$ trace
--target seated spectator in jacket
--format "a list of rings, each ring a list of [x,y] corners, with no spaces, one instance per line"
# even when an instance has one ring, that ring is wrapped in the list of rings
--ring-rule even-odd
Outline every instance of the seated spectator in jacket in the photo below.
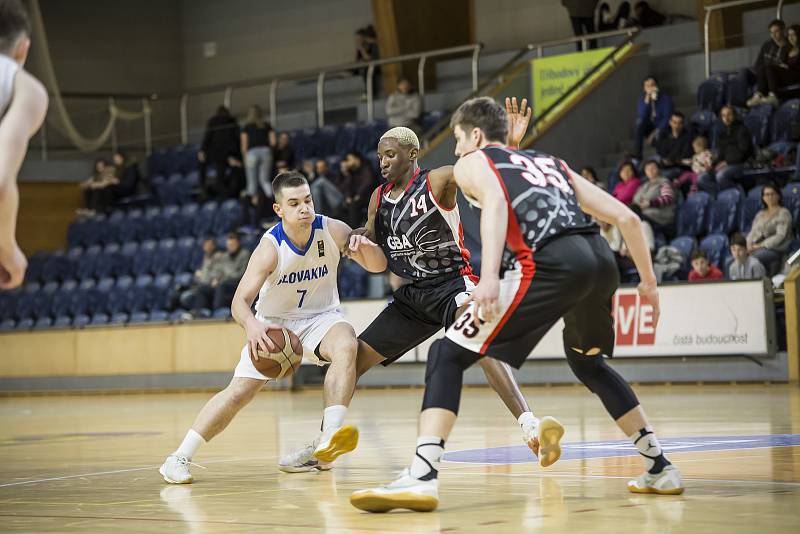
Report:
[[[304,170],[310,186],[315,212],[334,218],[340,218],[344,201],[344,197],[342,193],[330,177],[330,170],[326,161],[322,159],[313,162],[313,167]]]
[[[756,90],[753,95],[747,102],[748,107],[764,103],[777,104],[777,96],[768,97],[770,92],[767,72],[769,67],[786,64],[788,51],[785,28],[785,23],[781,20],[777,19],[770,22],[768,29],[770,37],[761,47],[755,63],[752,68],[745,68],[742,72],[751,85],[755,80]]]
[[[766,277],[766,271],[763,265],[755,258],[749,255],[746,238],[741,234],[737,233],[732,236],[730,243],[730,251],[733,259],[728,268],[728,278],[731,280],[747,280],[760,279]]]
[[[220,254],[219,263],[217,267],[218,271],[218,277],[213,300],[213,310],[230,307],[233,296],[240,280],[246,269],[250,256],[250,251],[241,247],[239,237],[236,232],[231,232],[227,235],[226,242],[226,251]]]
[[[194,274],[193,282],[188,288],[184,288],[179,297],[180,304],[185,309],[196,313],[201,308],[207,308],[213,300],[215,290],[219,280],[219,270],[221,254],[217,249],[216,240],[213,236],[207,236],[204,240],[202,246],[204,255],[201,266]]]
[[[717,135],[717,140],[716,144],[717,156],[713,171],[704,173],[698,177],[698,188],[715,195],[719,191],[736,186],[742,175],[744,169],[744,165],[753,153],[752,139],[749,131],[743,123],[736,118],[732,106],[726,105],[720,110],[720,118],[724,127]]]
[[[93,171],[91,176],[78,185],[83,190],[83,194],[85,203],[85,209],[79,211],[83,215],[93,215],[96,213],[107,213],[113,206],[115,202],[116,190],[119,181],[114,175],[114,167],[110,166],[106,160],[102,159],[97,159],[94,163]]]
[[[691,170],[683,173],[673,181],[673,189],[682,191],[685,196],[689,194],[697,191],[698,175],[712,171],[713,155],[708,148],[708,139],[702,136],[697,136],[692,143],[692,148],[694,153],[691,159]]]
[[[345,211],[345,220],[353,229],[361,226],[364,221],[367,204],[377,183],[370,166],[361,155],[355,152],[349,152],[340,164],[341,175],[339,183],[339,188],[344,197],[343,207]]]
[[[762,209],[756,214],[751,229],[746,238],[748,251],[754,257],[765,267],[768,275],[772,276],[779,272],[783,257],[792,241],[792,215],[782,204],[782,193],[777,186],[771,184],[763,186],[762,193]]]
[[[669,95],[659,90],[655,77],[649,76],[643,81],[643,95],[637,105],[637,112],[634,153],[635,159],[641,159],[644,143],[651,144],[655,131],[666,130],[673,111],[673,101]]]
[[[634,21],[640,26],[644,28],[659,26],[664,24],[666,20],[665,16],[652,8],[646,1],[640,1],[635,4],[634,11]]]
[[[207,197],[223,199],[233,197],[238,194],[236,179],[231,177],[231,169],[235,167],[241,170],[242,164],[242,158],[240,150],[240,133],[238,124],[226,106],[220,106],[215,115],[208,120],[198,158],[200,165],[201,185]],[[213,175],[207,171],[211,170],[215,171]]]
[[[720,280],[724,279],[723,273],[717,267],[710,263],[705,252],[697,249],[692,256],[691,264],[692,268],[688,275],[688,281],[692,282],[703,281]]]
[[[654,144],[659,157],[663,175],[669,179],[674,179],[690,167],[692,155],[692,141],[690,132],[685,127],[685,117],[680,111],[674,111],[670,117],[668,129],[660,132]]]
[[[767,65],[766,69],[767,81],[769,93],[766,98],[756,103],[770,104],[774,107],[778,107],[780,102],[776,94],[781,90],[789,86],[800,84],[800,47],[797,42],[800,37],[800,25],[791,25],[787,31],[787,52],[785,55],[785,63]]]
[[[624,162],[620,167],[618,173],[619,179],[613,190],[612,195],[620,201],[629,206],[632,204],[636,192],[640,186],[641,182],[636,173],[637,172],[632,162]]]
[[[633,207],[643,220],[648,222],[656,233],[662,234],[668,238],[673,238],[676,207],[675,196],[670,181],[661,174],[658,162],[650,159],[645,165],[644,169],[647,180],[642,183],[634,195]]]
[[[408,79],[401,78],[397,86],[397,90],[390,95],[386,102],[386,113],[389,127],[393,127],[402,126],[410,128],[419,134],[421,129],[418,123],[422,110],[422,100],[419,94],[415,93]]]
[[[584,178],[589,181],[596,186],[602,188],[600,189],[605,189],[605,185],[599,181],[596,170],[590,166],[585,166],[580,169],[580,175]]]
[[[289,134],[286,132],[282,132],[278,135],[277,144],[274,152],[275,168],[272,176],[274,176],[281,172],[284,172],[295,168],[295,154],[294,149],[291,145]]]
[[[141,176],[138,165],[134,162],[129,162],[126,154],[120,151],[116,151],[112,156],[114,175],[118,182],[115,191],[117,198],[124,198],[136,194],[139,187]]]

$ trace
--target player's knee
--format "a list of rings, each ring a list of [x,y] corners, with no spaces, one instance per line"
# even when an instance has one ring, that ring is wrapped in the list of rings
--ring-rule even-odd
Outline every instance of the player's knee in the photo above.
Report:
[[[569,365],[576,377],[591,390],[595,391],[593,385],[605,362],[599,348],[590,348],[590,350],[586,350],[578,348],[568,347],[565,350]]]
[[[263,382],[252,380],[245,381],[236,381],[231,383],[227,389],[227,399],[230,404],[239,407],[243,406],[249,403],[263,386]]]
[[[336,341],[327,346],[323,347],[320,352],[321,356],[332,363],[350,365],[354,364],[356,360],[358,349],[358,341],[354,338],[345,338]]]

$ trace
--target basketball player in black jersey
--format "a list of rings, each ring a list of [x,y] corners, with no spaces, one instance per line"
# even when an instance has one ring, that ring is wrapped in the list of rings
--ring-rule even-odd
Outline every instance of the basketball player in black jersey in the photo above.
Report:
[[[457,141],[455,175],[458,186],[469,200],[481,207],[482,273],[467,310],[431,348],[428,358],[426,386],[416,452],[409,469],[388,486],[354,492],[350,503],[362,510],[381,513],[398,507],[427,512],[438,507],[438,470],[445,442],[457,418],[464,370],[481,359],[499,359],[519,368],[537,343],[560,318],[565,318],[564,345],[568,363],[577,377],[600,398],[608,412],[639,450],[647,470],[638,478],[627,483],[630,491],[637,493],[680,494],[683,490],[680,473],[665,457],[637,399],[627,382],[606,363],[614,348],[612,299],[619,282],[614,256],[589,216],[619,226],[641,278],[640,298],[652,306],[655,325],[659,314],[659,300],[650,256],[638,217],[622,204],[569,169],[564,162],[546,154],[512,149],[502,143],[506,136],[506,113],[493,99],[484,97],[464,102],[450,121]],[[541,436],[543,447],[548,437]]]

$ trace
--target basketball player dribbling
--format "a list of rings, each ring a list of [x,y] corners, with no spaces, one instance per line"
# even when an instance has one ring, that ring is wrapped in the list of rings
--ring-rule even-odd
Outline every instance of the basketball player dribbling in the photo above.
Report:
[[[27,150],[29,138],[40,128],[46,114],[48,103],[47,93],[42,84],[22,68],[27,57],[30,46],[30,27],[26,11],[19,0],[0,0],[0,289],[9,289],[19,286],[24,279],[27,261],[16,240],[16,225],[19,197],[16,179]]]
[[[396,508],[427,512],[438,507],[438,471],[445,443],[457,418],[464,370],[479,360],[497,358],[519,368],[539,341],[560,318],[564,317],[564,347],[569,365],[577,377],[598,396],[620,429],[629,436],[644,460],[645,472],[627,485],[631,493],[678,494],[684,492],[680,473],[666,458],[638,400],[628,383],[605,362],[612,354],[615,339],[611,300],[620,282],[614,256],[589,216],[619,227],[642,280],[638,288],[641,299],[652,304],[655,324],[660,313],[656,280],[639,218],[627,207],[568,168],[563,161],[543,153],[513,149],[503,144],[506,137],[506,113],[493,99],[484,97],[466,101],[450,120],[457,141],[455,175],[458,186],[469,200],[481,208],[482,269],[480,282],[473,291],[469,308],[430,349],[427,364],[427,377],[416,450],[410,467],[396,480],[386,486],[354,492],[350,500],[355,507],[372,512],[383,512]]]
[[[419,142],[415,133],[408,128],[398,127],[386,132],[379,141],[378,152],[382,175],[388,182],[375,190],[370,199],[366,227],[355,232],[350,249],[359,250],[359,239],[365,235],[380,246],[387,259],[390,271],[408,282],[394,292],[393,300],[359,336],[357,377],[377,364],[389,365],[443,328],[451,327],[463,309],[477,280],[472,271],[469,251],[464,247],[452,165],[428,171],[418,166]],[[561,456],[559,442],[564,429],[553,417],[536,418],[528,406],[508,365],[498,360],[484,359],[481,364],[489,382],[518,421],[526,444],[538,455],[542,466],[549,466]],[[527,129],[531,113],[524,99],[518,107],[516,99],[507,100],[510,144],[518,144]],[[299,472],[313,450],[310,446],[282,458],[279,469]],[[549,440],[543,443],[539,436],[546,431]]]
[[[166,482],[176,484],[192,483],[193,479],[189,467],[198,448],[226,428],[235,415],[252,400],[268,379],[256,369],[251,359],[257,351],[276,350],[266,333],[269,329],[284,327],[296,333],[304,347],[304,356],[319,365],[330,364],[324,383],[325,410],[321,437],[312,451],[307,468],[323,469],[338,456],[355,449],[359,435],[355,427],[342,424],[353,393],[357,344],[354,330],[341,314],[337,285],[337,273],[341,250],[348,246],[352,230],[346,223],[315,214],[309,185],[304,176],[294,171],[278,174],[272,184],[276,200],[274,208],[281,221],[264,235],[252,255],[234,296],[231,307],[233,317],[246,332],[247,340],[230,384],[210,400],[202,409],[177,450],[169,455],[159,470]],[[348,255],[370,272],[383,272],[387,265],[381,249],[360,235],[357,249]],[[255,316],[250,310],[256,295]]]

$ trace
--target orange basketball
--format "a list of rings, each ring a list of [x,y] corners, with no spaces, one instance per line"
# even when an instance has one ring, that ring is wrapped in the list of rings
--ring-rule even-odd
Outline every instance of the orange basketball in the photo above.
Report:
[[[298,337],[291,330],[284,328],[267,330],[267,335],[277,348],[275,352],[265,352],[258,348],[258,359],[251,356],[251,360],[258,371],[265,376],[274,379],[284,378],[293,374],[300,366],[303,354],[303,347]]]

